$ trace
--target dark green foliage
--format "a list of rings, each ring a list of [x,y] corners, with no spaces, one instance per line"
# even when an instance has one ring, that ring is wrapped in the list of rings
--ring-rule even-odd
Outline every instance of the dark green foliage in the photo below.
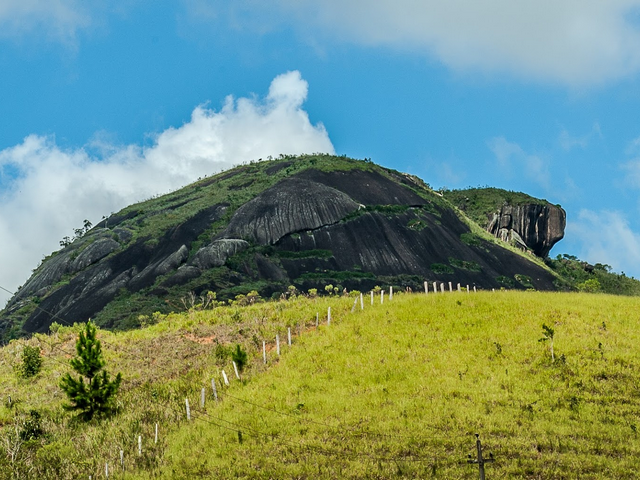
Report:
[[[598,263],[594,265],[590,265],[585,262],[581,261],[575,256],[566,254],[559,255],[554,259],[547,259],[546,264],[562,278],[564,289],[584,291],[590,293],[599,292],[620,295],[640,295],[640,281],[632,277],[628,277],[623,273],[619,274],[611,271],[611,266]]]
[[[453,274],[455,270],[448,265],[447,265],[439,263],[435,263],[430,266],[431,271],[432,271],[436,274]]]
[[[522,285],[527,288],[534,288],[531,277],[528,276],[523,274],[516,274],[514,277],[518,283],[519,282]]]
[[[472,246],[480,246],[482,243],[482,238],[477,235],[470,232],[468,232],[460,235],[460,240],[467,245]]]
[[[327,271],[325,272],[309,272],[302,275],[295,282],[300,282],[306,280],[312,280],[343,281],[355,279],[375,279],[376,275],[370,272],[354,271]]]
[[[248,358],[247,352],[243,350],[240,344],[237,344],[235,349],[232,353],[232,359],[236,364],[239,371],[242,372],[246,364],[247,364]]]
[[[504,276],[500,276],[496,277],[496,281],[502,286],[508,288],[513,288],[515,287],[515,283],[514,279]]]
[[[21,376],[28,378],[34,376],[40,372],[42,364],[42,359],[39,348],[26,345],[23,350],[22,355],[22,362],[20,366],[20,372]]]
[[[449,261],[450,265],[454,267],[463,269],[476,272],[481,272],[482,268],[477,262],[461,260],[451,257],[450,256]]]
[[[100,341],[96,337],[96,327],[89,321],[84,332],[80,332],[76,345],[77,357],[70,361],[72,367],[79,376],[77,380],[68,373],[61,380],[60,387],[66,394],[71,403],[63,405],[64,410],[79,411],[79,416],[86,421],[91,420],[94,416],[110,414],[113,410],[113,399],[120,386],[122,378],[120,372],[112,382],[109,378],[109,374],[104,369],[105,364],[102,354]]]
[[[41,437],[45,433],[41,425],[41,417],[40,413],[36,410],[32,409],[22,424],[19,435],[21,440],[24,441],[36,440]]]
[[[316,249],[311,250],[297,251],[290,251],[282,250],[275,253],[281,258],[292,259],[315,258],[330,258],[334,255],[330,250]]]

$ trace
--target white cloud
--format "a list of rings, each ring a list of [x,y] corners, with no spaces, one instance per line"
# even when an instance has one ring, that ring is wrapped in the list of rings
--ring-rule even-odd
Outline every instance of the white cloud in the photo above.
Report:
[[[559,142],[562,149],[566,151],[570,151],[577,147],[583,149],[587,148],[593,137],[603,138],[603,136],[599,124],[595,122],[590,132],[581,136],[573,136],[563,127],[559,136]]]
[[[245,161],[281,154],[324,152],[333,153],[333,147],[322,124],[312,125],[302,106],[307,94],[308,85],[295,70],[276,77],[265,99],[227,97],[221,110],[217,111],[201,106],[195,108],[190,121],[178,128],[169,128],[157,136],[152,147],[144,148],[134,145],[119,147],[102,143],[99,148],[107,153],[104,158],[91,157],[86,147],[69,150],[60,148],[53,137],[29,136],[19,145],[0,151],[0,253],[0,285],[14,290],[23,282],[42,257],[58,247],[59,240],[68,235],[86,219],[96,222],[104,215],[155,194],[173,190],[190,182]],[[9,297],[1,294],[0,305]]]
[[[581,249],[578,253],[578,257],[591,263],[603,263],[612,266],[614,271],[620,272],[624,271],[628,274],[640,271],[640,234],[633,231],[627,220],[621,212],[604,210],[598,211],[584,209],[579,212],[577,221],[568,221],[566,229],[566,236],[577,237],[580,241]]]
[[[424,52],[454,69],[493,72],[507,72],[523,78],[554,82],[580,87],[622,78],[640,71],[640,32],[636,15],[640,6],[640,0],[486,0],[481,2],[465,0],[378,0],[374,2],[363,0],[280,0],[281,7],[292,14],[293,20],[305,34],[311,25],[319,26],[331,36],[368,45],[383,45]],[[256,16],[274,9],[272,4],[261,9],[253,0],[245,0],[257,9]]]
[[[550,186],[550,174],[548,168],[548,162],[540,156],[527,153],[516,143],[510,142],[503,137],[496,137],[486,143],[495,156],[501,171],[508,176],[512,175],[514,170],[519,174],[522,173],[532,181],[548,190]]]
[[[33,32],[44,33],[53,38],[67,42],[73,41],[76,35],[77,30],[89,26],[91,20],[86,3],[78,0],[1,0],[0,5],[0,37],[13,37]]]

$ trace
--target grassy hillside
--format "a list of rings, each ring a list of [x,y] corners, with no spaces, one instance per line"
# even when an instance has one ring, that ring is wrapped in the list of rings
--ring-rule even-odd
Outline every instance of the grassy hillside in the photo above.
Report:
[[[142,319],[151,326],[130,332],[100,332],[110,372],[122,371],[125,379],[116,417],[89,424],[77,423],[59,408],[63,399],[57,384],[67,367],[78,327],[59,327],[55,334],[14,341],[0,351],[0,391],[4,392],[0,412],[0,478],[104,478],[105,461],[109,463],[112,478],[425,478],[473,478],[478,468],[466,463],[467,454],[474,454],[475,432],[480,434],[487,455],[490,451],[497,461],[487,466],[487,478],[636,478],[640,443],[637,434],[640,399],[637,298],[577,293],[497,292],[397,295],[371,306],[366,295],[363,310],[351,311],[354,298],[299,298],[244,307],[227,307]],[[45,358],[43,371],[33,380],[23,380],[14,373],[24,344],[39,345]],[[221,368],[233,378],[230,351],[238,342],[249,352],[250,362],[240,381],[233,379],[230,387],[221,386]],[[41,415],[42,436],[26,442],[19,435],[34,425],[32,410]],[[544,324],[554,327],[555,363],[551,359],[549,341],[541,342]],[[210,379],[216,378],[221,401],[213,402]],[[262,364],[262,340],[268,341],[268,364]],[[207,387],[205,408],[199,406],[200,388]],[[276,357],[274,337],[280,335],[282,356]],[[125,472],[118,471],[120,449],[124,452]],[[186,420],[185,397],[190,400],[192,420]],[[293,332],[293,346],[285,346],[289,326]],[[325,325],[328,306],[332,308],[332,325]],[[159,442],[154,444],[154,424],[159,423]],[[138,436],[142,437],[142,455],[138,455]],[[320,312],[320,328],[315,328],[316,312]]]

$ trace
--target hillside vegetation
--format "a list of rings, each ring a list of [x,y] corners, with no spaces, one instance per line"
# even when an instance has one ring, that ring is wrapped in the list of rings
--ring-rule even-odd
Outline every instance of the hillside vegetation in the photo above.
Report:
[[[502,206],[506,204],[513,206],[517,206],[529,204],[550,203],[545,200],[538,199],[522,192],[511,191],[493,187],[485,187],[483,188],[473,188],[450,190],[447,189],[443,191],[443,196],[456,207],[465,212],[466,215],[479,225],[484,228],[488,226],[491,214],[499,211]]]
[[[487,464],[487,478],[636,478],[640,444],[637,431],[640,404],[638,298],[598,294],[499,291],[437,294],[395,294],[392,300],[364,296],[364,311],[353,297],[291,298],[283,301],[200,310],[196,307],[182,314],[158,315],[141,319],[147,327],[126,332],[99,331],[109,371],[124,374],[116,416],[83,424],[62,411],[63,396],[57,384],[67,370],[79,328],[53,325],[54,334],[13,341],[0,350],[0,478],[104,478],[106,462],[112,478],[423,478],[474,478],[478,467],[467,463],[467,455],[475,453],[475,433],[479,433],[487,456],[492,452],[496,463]],[[30,380],[16,374],[25,345],[40,347],[44,357],[43,370]],[[240,382],[233,373],[232,353],[238,344],[250,354]],[[551,344],[543,325],[553,328],[553,362]],[[213,400],[211,378],[216,380],[219,402]],[[267,365],[262,362],[262,341],[267,341]],[[225,387],[220,373],[224,368],[232,385]],[[276,356],[275,335],[280,337],[281,357]],[[202,387],[206,388],[205,408],[199,406]],[[189,400],[192,420],[186,419],[185,398]],[[287,328],[292,328],[293,346],[287,346]],[[123,453],[125,471],[120,470],[120,449]],[[331,307],[331,324],[327,326],[327,307]],[[158,444],[154,443],[156,422],[159,427]],[[314,327],[317,312],[321,326]]]

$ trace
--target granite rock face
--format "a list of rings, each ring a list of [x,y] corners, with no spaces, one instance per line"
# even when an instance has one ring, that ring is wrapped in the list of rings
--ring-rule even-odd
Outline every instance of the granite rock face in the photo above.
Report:
[[[344,192],[315,181],[293,177],[282,181],[239,208],[231,219],[228,227],[221,237],[246,239],[262,245],[274,244],[287,234],[316,228],[338,222],[349,214],[359,208],[359,204]]]
[[[566,213],[562,208],[549,204],[529,204],[517,206],[505,205],[498,212],[494,213],[487,229],[491,234],[506,241],[513,240],[517,243],[523,242],[526,247],[530,249],[539,257],[545,258],[553,246],[564,237],[564,232],[566,225]]]
[[[263,297],[278,296],[291,285],[303,291],[312,288],[322,291],[327,284],[364,291],[377,285],[421,286],[423,281],[452,282],[484,288],[519,288],[554,289],[554,275],[526,258],[472,233],[465,220],[452,205],[417,178],[365,162],[335,157],[272,161],[238,167],[168,195],[137,204],[107,218],[83,236],[46,259],[0,313],[0,340],[33,332],[46,332],[52,322],[67,324],[94,319],[103,327],[132,328],[140,314],[170,311],[188,291],[199,295],[212,289],[222,301],[257,288]],[[489,232],[506,240],[519,241],[543,257],[564,234],[565,216],[563,209],[542,203],[517,207],[503,206],[490,223]],[[122,313],[128,304],[131,311]]]

